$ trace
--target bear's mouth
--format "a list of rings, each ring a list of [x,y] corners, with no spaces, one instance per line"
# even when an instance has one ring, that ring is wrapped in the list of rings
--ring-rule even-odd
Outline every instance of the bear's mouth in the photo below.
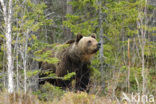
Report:
[[[100,48],[96,48],[96,49],[92,51],[92,54],[96,53],[99,49]]]

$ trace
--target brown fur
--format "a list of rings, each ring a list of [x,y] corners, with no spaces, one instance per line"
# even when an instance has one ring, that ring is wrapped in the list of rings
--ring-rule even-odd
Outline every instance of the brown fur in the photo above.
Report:
[[[58,77],[62,77],[68,74],[68,73],[75,72],[76,74],[75,76],[68,80],[66,80],[56,79],[53,84],[54,84],[61,87],[66,88],[66,87],[70,88],[71,86],[71,82],[73,78],[74,80],[75,78],[76,82],[75,88],[78,90],[86,90],[87,88],[88,82],[89,84],[90,68],[89,70],[90,61],[93,55],[97,52],[99,48],[97,44],[99,44],[98,43],[93,35],[88,37],[83,37],[83,36],[79,34],[76,39],[77,40],[71,40],[66,42],[65,44],[69,44],[69,46],[68,48],[64,48],[62,51],[58,52],[57,51],[56,57],[61,61],[55,65],[50,65],[53,71],[54,72],[55,72]],[[43,81],[40,81],[41,85]],[[44,70],[45,67],[41,69]],[[51,79],[50,82],[52,82]]]
[[[64,43],[66,44],[71,44],[75,42],[75,40],[68,40],[68,41]]]

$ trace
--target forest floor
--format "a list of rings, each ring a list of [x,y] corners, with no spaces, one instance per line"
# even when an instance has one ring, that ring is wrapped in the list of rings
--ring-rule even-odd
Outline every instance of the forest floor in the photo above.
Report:
[[[63,95],[58,98],[59,97],[54,97],[53,100],[47,101],[45,101],[39,100],[38,96],[31,93],[23,94],[25,93],[20,93],[8,94],[5,90],[4,92],[0,92],[0,104],[117,104],[117,102],[116,101],[112,101],[112,100],[106,97],[101,97],[96,95],[90,94],[88,94],[84,92],[76,92],[78,93],[72,92],[67,92],[63,94],[65,95]]]

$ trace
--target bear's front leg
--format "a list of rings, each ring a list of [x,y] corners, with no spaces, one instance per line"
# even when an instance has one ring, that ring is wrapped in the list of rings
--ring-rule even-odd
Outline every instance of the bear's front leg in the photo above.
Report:
[[[87,90],[88,83],[89,85],[90,71],[87,65],[88,64],[84,64],[81,70],[79,70],[76,74],[76,87],[75,85],[76,89],[77,90],[84,91],[88,90],[87,93],[89,90],[88,88]]]

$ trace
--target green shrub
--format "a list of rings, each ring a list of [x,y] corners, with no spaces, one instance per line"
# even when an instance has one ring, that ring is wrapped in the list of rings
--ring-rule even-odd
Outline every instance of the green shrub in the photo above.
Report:
[[[39,99],[43,101],[51,101],[55,99],[60,99],[60,98],[64,93],[64,92],[61,88],[54,86],[47,82],[45,84],[41,86],[41,88],[37,91],[33,93],[37,95],[38,95]]]

